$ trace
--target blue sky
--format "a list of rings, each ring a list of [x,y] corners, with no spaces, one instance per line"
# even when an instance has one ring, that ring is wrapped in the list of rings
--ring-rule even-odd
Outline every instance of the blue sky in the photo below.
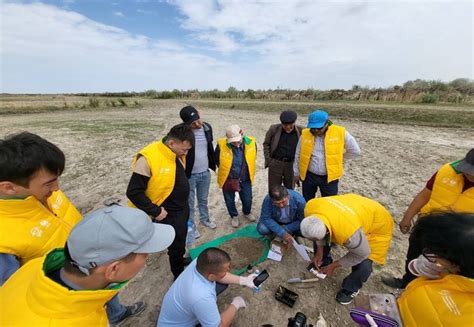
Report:
[[[473,4],[471,0],[451,1],[386,0],[353,1],[337,0],[330,1],[286,0],[263,1],[199,0],[84,0],[12,1],[0,0],[0,70],[0,92],[17,93],[46,93],[160,90],[171,89],[226,89],[230,86],[245,89],[291,88],[295,89],[314,88],[322,89],[349,88],[353,85],[385,87],[418,78],[449,80],[460,77],[473,78]]]

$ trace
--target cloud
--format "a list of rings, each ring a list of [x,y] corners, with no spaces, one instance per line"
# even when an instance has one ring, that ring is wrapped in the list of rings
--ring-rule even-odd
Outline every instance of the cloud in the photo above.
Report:
[[[255,2],[210,0],[194,1],[180,1],[168,0],[168,4],[176,7],[180,16],[171,18],[178,21],[181,27],[177,32],[179,39],[153,39],[94,21],[76,12],[40,3],[2,3],[0,14],[2,22],[0,55],[2,68],[0,92],[63,92],[161,89],[216,88],[225,89],[231,85],[241,89],[286,87],[291,88],[349,88],[353,85],[387,86],[418,78],[450,80],[459,77],[473,77],[473,57],[472,6],[471,2],[377,1],[355,2],[337,1],[264,1]]]
[[[121,12],[119,11],[117,11],[113,13],[115,16],[120,17],[125,17],[125,15]]]

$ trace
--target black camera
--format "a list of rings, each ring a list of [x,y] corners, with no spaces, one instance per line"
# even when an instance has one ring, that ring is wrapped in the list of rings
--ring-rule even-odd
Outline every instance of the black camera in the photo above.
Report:
[[[293,318],[288,318],[288,327],[313,327],[313,325],[311,324],[307,325],[306,323],[307,321],[307,317],[301,312],[297,312]]]

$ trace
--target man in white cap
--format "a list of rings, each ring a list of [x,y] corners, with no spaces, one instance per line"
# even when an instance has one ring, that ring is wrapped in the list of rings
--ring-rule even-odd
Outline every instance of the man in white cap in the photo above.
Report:
[[[375,201],[355,194],[348,194],[344,195],[318,198],[309,201],[305,208],[305,217],[301,223],[300,228],[303,236],[313,241],[317,246],[313,263],[321,273],[331,276],[336,268],[351,268],[352,272],[343,280],[341,289],[336,296],[336,301],[343,305],[350,304],[372,272],[372,263],[385,264],[385,260],[392,236],[393,220],[390,214],[382,205]],[[344,247],[349,251],[345,256],[327,265],[323,265],[323,246],[335,243]]]
[[[308,117],[308,121],[307,128],[303,130],[297,145],[293,167],[295,179],[303,181],[302,186],[302,192],[306,202],[315,197],[316,193],[319,189],[322,197],[328,196],[338,195],[338,182],[343,174],[343,160],[359,156],[361,151],[354,137],[343,127],[332,123],[328,118],[328,113],[322,110],[318,110],[311,113]]]
[[[436,211],[468,212],[474,213],[474,149],[471,149],[466,155],[464,159],[445,164],[438,171],[434,173],[421,192],[418,193],[405,212],[403,218],[399,224],[400,231],[405,234],[410,231],[414,217],[418,215],[419,218]],[[405,288],[416,276],[412,274],[408,268],[408,263],[422,254],[424,246],[423,242],[411,233],[409,240],[409,245],[405,265],[405,275],[401,278],[383,277],[382,282],[388,286],[401,289]]]
[[[118,293],[121,288],[142,269],[145,264],[148,254],[165,250],[173,241],[175,234],[173,227],[166,225],[152,223],[148,215],[141,210],[114,205],[91,213],[73,228],[67,240],[65,249],[55,249],[43,257],[32,260],[17,271],[0,289],[1,308],[0,325],[31,326],[108,326],[105,304]]]
[[[256,160],[257,150],[255,140],[252,136],[243,135],[241,128],[237,125],[231,125],[226,128],[226,137],[218,140],[215,152],[216,159],[216,163],[218,167],[217,180],[219,187],[223,189],[224,198],[227,209],[231,219],[231,224],[236,229],[240,224],[237,210],[235,204],[235,192],[239,192],[239,195],[242,202],[242,208],[244,216],[249,220],[253,222],[257,219],[251,214],[252,200],[252,185],[254,181],[256,166]]]

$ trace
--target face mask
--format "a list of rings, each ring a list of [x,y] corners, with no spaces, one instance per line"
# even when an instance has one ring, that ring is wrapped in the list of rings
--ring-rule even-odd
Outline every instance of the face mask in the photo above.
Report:
[[[421,255],[419,257],[413,260],[408,264],[408,268],[410,272],[416,276],[423,276],[432,279],[437,279],[441,277],[441,274],[449,272],[448,270],[440,264],[435,262],[436,263],[430,262],[425,256]]]

